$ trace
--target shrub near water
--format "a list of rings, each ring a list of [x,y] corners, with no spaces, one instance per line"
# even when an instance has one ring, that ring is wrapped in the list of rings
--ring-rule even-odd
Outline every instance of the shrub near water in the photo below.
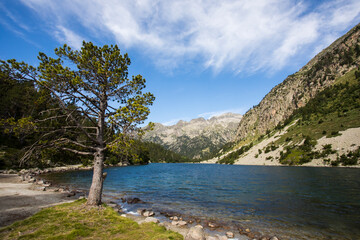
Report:
[[[103,206],[99,207],[89,207],[84,204],[86,200],[79,200],[74,202],[60,205],[43,210],[31,217],[25,220],[17,222],[7,227],[0,229],[0,239],[133,239],[184,239],[181,235],[177,233],[169,231],[153,223],[148,223],[139,225],[135,221],[122,217],[110,207]]]
[[[251,144],[244,146],[243,146],[239,149],[235,151],[230,153],[220,160],[219,159],[218,163],[223,164],[234,164],[235,160],[239,158],[242,154],[246,152],[250,149],[251,149],[253,145],[251,142]]]

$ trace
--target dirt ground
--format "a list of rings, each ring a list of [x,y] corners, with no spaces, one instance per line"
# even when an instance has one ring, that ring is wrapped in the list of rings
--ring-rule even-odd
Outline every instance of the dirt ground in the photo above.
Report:
[[[67,197],[67,193],[51,192],[36,190],[34,190],[33,184],[29,183],[22,182],[19,176],[11,174],[0,174],[0,228],[11,224],[16,221],[24,219],[36,213],[42,209],[48,207],[58,204],[75,200],[74,196],[71,198]]]

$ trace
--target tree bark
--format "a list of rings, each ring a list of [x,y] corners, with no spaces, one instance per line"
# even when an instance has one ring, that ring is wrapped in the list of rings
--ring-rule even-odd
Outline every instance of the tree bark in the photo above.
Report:
[[[102,192],[104,179],[103,172],[104,151],[102,150],[98,150],[95,155],[94,159],[94,163],[93,174],[92,182],[87,202],[87,205],[100,205],[101,203]]]
[[[87,205],[100,205],[101,203],[103,185],[106,175],[103,175],[103,165],[105,157],[104,151],[106,145],[104,141],[105,117],[105,111],[107,107],[107,100],[103,95],[100,102],[100,110],[98,114],[97,139],[98,147],[94,159],[93,176],[88,198]]]

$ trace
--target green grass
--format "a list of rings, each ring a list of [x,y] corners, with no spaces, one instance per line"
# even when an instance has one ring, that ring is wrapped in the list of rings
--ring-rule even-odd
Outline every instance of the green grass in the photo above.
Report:
[[[85,205],[85,200],[79,200],[72,203],[68,203],[45,209],[25,220],[17,222],[9,226],[0,229],[0,239],[91,239],[147,239],[151,240],[160,239],[183,239],[182,235],[174,232],[168,231],[164,228],[153,223],[146,223],[139,225],[134,221],[121,216],[111,208],[104,205],[100,207],[90,207]]]
[[[342,77],[336,80],[336,84],[319,93],[316,97],[310,100],[306,106],[295,111],[293,115],[288,119],[285,125],[289,124],[295,120],[299,120],[296,124],[288,129],[288,132],[275,142],[278,144],[282,144],[286,143],[286,139],[292,139],[293,143],[300,143],[304,138],[304,136],[310,136],[314,139],[318,139],[326,135],[326,137],[334,137],[339,135],[338,131],[343,131],[350,128],[360,127],[360,79],[356,77],[356,72],[359,74],[360,69],[354,69]]]
[[[316,158],[324,158],[329,154],[313,151],[313,146],[301,147],[301,143],[308,137],[315,141],[325,136],[329,138],[341,135],[341,131],[347,130],[347,129],[360,127],[360,68],[350,71],[342,77],[337,79],[335,84],[320,92],[303,107],[296,110],[282,125],[280,123],[274,130],[280,130],[287,126],[290,126],[285,134],[282,135],[277,139],[262,149],[265,153],[271,151],[278,146],[284,146],[285,149],[280,156],[280,163],[290,165],[300,165],[310,161]],[[353,156],[341,156],[334,164],[351,165],[358,163]],[[276,131],[269,132],[269,136]]]

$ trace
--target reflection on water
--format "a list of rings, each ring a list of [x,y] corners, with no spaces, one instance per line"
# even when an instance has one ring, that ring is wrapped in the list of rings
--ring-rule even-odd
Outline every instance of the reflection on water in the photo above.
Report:
[[[138,197],[151,204],[152,208],[156,210],[167,210],[180,212],[191,216],[211,218],[227,222],[233,222],[247,226],[264,233],[275,233],[286,238],[297,239],[360,239],[360,169],[334,168],[284,167],[216,165],[198,164],[151,164],[146,166],[138,166],[111,168],[107,169],[108,175],[104,185],[104,193],[117,196]],[[75,185],[80,188],[89,188],[92,175],[91,171],[72,172],[51,174],[48,178],[59,183]]]

